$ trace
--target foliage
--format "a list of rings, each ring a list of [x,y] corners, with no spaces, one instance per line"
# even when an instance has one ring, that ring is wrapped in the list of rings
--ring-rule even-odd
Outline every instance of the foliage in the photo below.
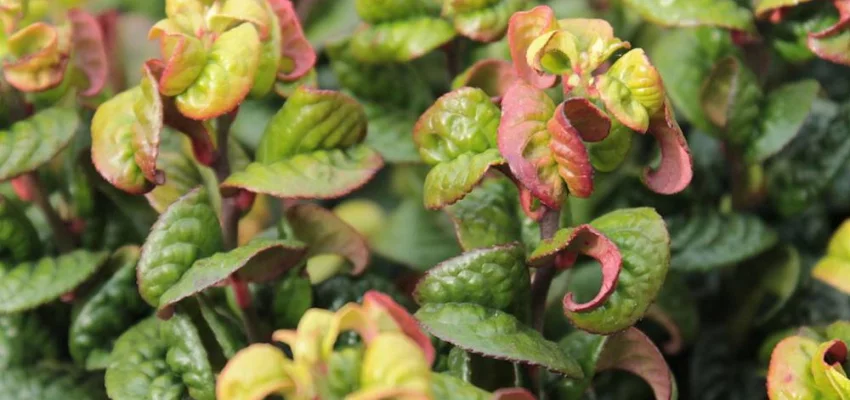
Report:
[[[0,0],[0,398],[141,399],[566,399],[850,399],[850,156],[850,0],[78,0]]]

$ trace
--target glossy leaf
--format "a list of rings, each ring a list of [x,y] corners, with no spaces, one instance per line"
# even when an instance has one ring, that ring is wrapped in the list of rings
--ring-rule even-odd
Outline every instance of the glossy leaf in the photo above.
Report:
[[[159,306],[161,296],[181,279],[184,273],[198,260],[212,255],[223,247],[218,217],[209,202],[209,196],[204,189],[196,189],[175,202],[159,216],[143,246],[137,269],[139,291],[147,303],[155,307]]]
[[[46,257],[36,261],[25,262],[13,265],[0,262],[0,313],[13,313],[33,308],[56,299],[74,289],[90,277],[99,269],[106,259],[106,253],[100,252],[91,252],[84,250],[77,250],[54,258]]]
[[[605,74],[597,77],[594,84],[608,110],[623,124],[636,131],[643,133],[649,128],[650,119],[664,107],[665,99],[664,89],[660,74],[651,63],[642,49],[633,49],[617,60]]]
[[[291,0],[269,0],[269,4],[277,18],[280,31],[281,58],[278,70],[278,78],[284,81],[292,81],[306,76],[316,63],[316,53],[305,36]]]
[[[197,260],[181,275],[180,279],[168,286],[158,300],[158,315],[169,315],[173,306],[180,301],[229,279],[235,273],[244,280],[253,281],[264,281],[272,279],[299,263],[304,250],[303,243],[291,240],[282,241],[268,240],[256,240],[228,252],[220,252],[208,257]]]
[[[467,9],[459,9],[456,5],[454,9],[447,13],[444,6],[444,14],[453,18],[454,26],[458,33],[477,41],[486,42],[496,41],[504,35],[507,29],[509,20],[513,14],[522,10],[526,5],[525,0],[499,0],[486,2],[479,7],[471,7]]]
[[[850,239],[850,223],[845,221],[835,232],[829,242],[826,253],[817,263],[812,270],[812,276],[819,280],[828,284],[846,293],[850,293],[850,280],[847,279],[850,274]]]
[[[747,143],[756,135],[757,123],[760,116],[762,99],[764,95],[757,81],[755,74],[741,61],[734,57],[728,57],[719,61],[708,76],[701,93],[701,99],[704,111],[709,120],[723,131],[722,138],[735,146],[741,146]]]
[[[434,209],[452,204],[465,196],[484,176],[490,167],[504,162],[496,147],[496,135],[499,122],[500,112],[483,90],[471,88],[462,88],[449,93],[442,97],[420,117],[414,128],[414,139],[424,162],[435,165],[425,179],[425,204],[427,208]]]
[[[105,85],[109,72],[109,68],[104,37],[99,24],[93,16],[79,9],[73,9],[68,12],[68,18],[71,23],[71,33],[73,53],[75,62],[86,75],[88,79],[88,86],[81,94],[85,96],[93,96],[100,92]]]
[[[515,306],[527,303],[527,294],[530,290],[530,278],[524,258],[525,254],[521,246],[515,244],[471,251],[441,263],[429,270],[417,285],[414,295],[420,304],[451,303],[472,303],[493,309],[516,312]]]
[[[554,29],[557,23],[553,10],[547,6],[539,6],[527,11],[520,11],[510,17],[507,35],[511,58],[518,75],[521,79],[538,88],[547,88],[554,85],[557,77],[554,75],[539,73],[528,64],[526,56],[527,50],[533,41],[543,34]]]
[[[538,365],[574,378],[581,378],[583,374],[577,362],[566,354],[554,343],[546,340],[538,332],[523,324],[510,314],[471,303],[446,303],[442,304],[425,304],[415,315],[430,333],[443,340],[469,351],[500,359],[506,359],[527,364]]]
[[[30,260],[36,257],[39,252],[40,243],[38,234],[31,222],[26,216],[23,210],[4,196],[0,195],[0,251],[13,262],[20,262]]]
[[[140,248],[133,246],[126,246],[111,255],[107,265],[116,272],[88,298],[77,313],[71,325],[69,335],[69,349],[74,360],[89,370],[106,368],[114,341],[127,329],[149,313],[150,309],[140,296],[136,286],[136,264],[139,258]]]
[[[765,251],[777,243],[778,239],[777,234],[758,217],[745,214],[737,214],[723,215],[711,212],[688,216],[678,216],[668,219],[667,223],[671,238],[670,248],[673,255],[671,262],[672,268],[684,271],[706,271],[731,265],[745,260]]]
[[[460,253],[460,249],[454,236],[452,226],[445,214],[438,212],[426,210],[418,199],[410,199],[403,202],[390,214],[386,226],[374,240],[372,244],[376,253],[382,256],[411,267],[420,271],[426,270],[443,261]]]
[[[231,111],[239,105],[252,87],[260,58],[260,39],[253,24],[242,24],[237,27],[222,33],[213,44],[207,57],[207,61],[195,81],[183,92],[176,96],[176,108],[184,115],[193,119],[211,119]]]
[[[352,273],[356,275],[362,273],[369,263],[369,247],[364,237],[348,224],[329,211],[315,204],[302,204],[289,208],[286,212],[287,219],[296,237],[307,244],[306,258],[322,254],[337,254],[346,258],[352,265]]]
[[[454,222],[458,241],[465,250],[471,250],[522,241],[522,218],[517,200],[518,193],[514,184],[506,178],[499,179],[487,179],[476,188],[464,199],[446,209]]]
[[[802,129],[807,134],[799,136],[784,152],[776,156],[773,163],[767,171],[767,180],[768,192],[778,210],[785,215],[795,214],[805,209],[822,194],[826,187],[850,155],[850,135],[850,116],[847,111],[850,107],[843,106],[838,111],[834,119],[827,125],[822,115],[811,115]]]
[[[750,163],[761,162],[782,150],[800,131],[809,114],[820,87],[818,83],[812,80],[805,80],[798,82],[786,84],[769,93],[762,111],[759,134],[747,148],[744,155]]]
[[[665,26],[716,26],[731,29],[748,31],[753,30],[752,17],[749,10],[740,6],[733,0],[674,0],[670,1],[654,0],[626,0],[626,4],[637,11],[642,17],[653,23]]]
[[[353,34],[351,41],[353,55],[362,61],[372,63],[406,62],[421,57],[448,42],[455,36],[455,31],[449,22],[442,19],[426,16],[422,16],[400,20],[396,20],[362,28]]]
[[[44,366],[6,369],[0,376],[0,391],[6,399],[54,399],[81,400],[98,400],[107,398],[101,386],[98,381],[76,370],[58,366]]]
[[[55,107],[38,112],[31,117],[13,124],[8,130],[0,131],[0,180],[4,181],[35,169],[48,162],[67,146],[75,134],[80,122],[77,113],[71,109]]]
[[[116,400],[145,398],[180,399],[188,395],[196,399],[214,399],[215,382],[213,373],[210,366],[198,332],[187,317],[179,315],[166,322],[162,322],[154,318],[148,318],[128,330],[116,341],[110,362],[105,375],[106,388],[110,398]]]

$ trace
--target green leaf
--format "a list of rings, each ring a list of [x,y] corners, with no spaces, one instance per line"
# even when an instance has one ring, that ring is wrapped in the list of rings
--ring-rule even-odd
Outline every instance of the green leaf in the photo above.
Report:
[[[676,216],[668,219],[667,223],[671,238],[670,248],[673,254],[671,264],[674,269],[685,271],[706,271],[732,265],[758,255],[776,244],[778,240],[777,234],[758,217],[745,214],[730,214],[724,215],[713,212],[704,212],[691,216]]]
[[[508,178],[486,179],[465,198],[450,206],[446,210],[453,220],[458,239],[463,249],[469,250],[522,241],[522,217],[516,187]]]
[[[241,278],[251,281],[265,281],[273,278],[299,263],[305,249],[302,243],[292,240],[267,240],[259,239],[225,253],[218,253],[206,258],[199,259],[192,264],[190,268],[183,272],[179,279],[168,286],[159,298],[158,305],[160,315],[167,315],[175,304],[184,299],[227,280],[232,274],[238,274]]]
[[[760,17],[768,12],[779,8],[795,6],[799,4],[806,3],[813,0],[755,0],[755,11],[756,15]]]
[[[850,256],[850,224],[846,220],[835,232],[829,242],[825,255],[816,263],[811,272],[812,276],[821,281],[834,287],[842,292],[850,294]]]
[[[169,399],[178,400],[188,396],[200,400],[211,400],[215,398],[215,379],[197,330],[188,318],[182,315],[176,315],[168,321],[163,322],[152,317],[141,322],[124,333],[116,342],[105,377],[106,388],[110,398],[114,400],[132,400],[144,398]]]
[[[152,189],[152,184],[146,178],[141,167],[136,161],[135,154],[137,150],[135,141],[136,131],[140,129],[138,120],[133,110],[134,104],[142,95],[142,89],[138,86],[118,94],[102,104],[97,108],[91,124],[92,146],[91,152],[94,166],[103,178],[115,187],[133,194],[138,194],[146,192]]]
[[[173,203],[193,189],[203,184],[210,178],[215,178],[204,176],[213,171],[204,168],[195,162],[192,157],[179,151],[169,151],[159,154],[157,160],[157,167],[165,174],[166,180],[164,184],[158,185],[144,196],[157,212],[162,213]]]
[[[721,138],[736,146],[742,146],[746,144],[756,135],[757,123],[760,116],[762,99],[764,95],[753,72],[737,58],[730,56],[719,61],[714,67],[707,78],[700,96],[704,113],[712,123],[721,129]]]
[[[597,308],[587,311],[572,311],[565,308],[565,313],[575,326],[587,331],[606,334],[622,330],[632,325],[642,317],[661,289],[670,264],[669,236],[664,221],[652,208],[635,208],[614,211],[592,221],[590,225],[614,243],[622,256],[622,266],[618,276],[617,284],[606,301]]]
[[[27,172],[32,171],[48,162],[66,147],[76,132],[80,121],[76,112],[72,109],[53,107],[39,112],[27,119],[15,123],[7,130],[0,131],[0,181],[4,181]]]
[[[469,351],[491,357],[510,360],[527,364],[538,365],[574,378],[581,378],[583,374],[575,359],[566,355],[556,344],[545,339],[537,331],[523,324],[510,314],[471,303],[445,303],[443,304],[426,304],[416,312],[415,316],[430,333],[443,340]]]
[[[738,277],[732,286],[733,291],[736,295],[737,310],[732,318],[731,323],[735,333],[742,337],[746,334],[751,326],[761,326],[780,311],[796,291],[801,277],[801,261],[797,250],[793,247],[787,245],[778,247],[758,257],[739,266],[737,272]]]
[[[0,369],[5,373],[13,367],[26,367],[31,368],[34,364],[47,360],[56,359],[59,354],[59,347],[54,334],[49,327],[45,324],[33,313],[17,313],[8,315],[0,315]],[[1,389],[0,393],[4,393]]]
[[[55,399],[78,400],[92,400],[107,399],[99,381],[76,370],[54,366],[36,366],[38,367],[16,368],[4,370],[0,377],[0,391],[5,399]]]
[[[155,307],[159,306],[160,296],[176,284],[195,261],[209,256],[222,249],[223,245],[218,217],[209,202],[209,196],[204,189],[200,188],[191,192],[172,204],[166,211],[159,216],[143,246],[137,269],[139,291],[147,303]]]
[[[663,109],[665,98],[664,88],[659,74],[642,49],[633,49],[618,59],[605,74],[597,77],[594,83],[608,111],[614,115],[621,123],[638,132],[646,132],[649,127],[650,119]]]
[[[472,400],[487,400],[491,399],[491,394],[465,381],[444,373],[439,373],[435,372],[431,374],[431,394],[437,399],[447,399],[454,398]]]
[[[783,149],[800,131],[810,112],[816,97],[820,89],[818,82],[813,80],[805,80],[800,82],[790,83],[782,86],[769,93],[763,108],[758,135],[747,147],[744,155],[749,163],[760,163]]]
[[[22,209],[4,196],[0,195],[0,253],[4,258],[8,258],[16,262],[26,261],[36,257],[39,254],[40,242],[38,234],[34,227]]]
[[[77,250],[54,258],[46,257],[36,261],[25,262],[12,266],[0,261],[0,313],[13,313],[33,308],[56,299],[73,290],[94,274],[105,261],[108,255],[104,252],[91,252],[84,250]]]
[[[607,137],[601,141],[597,142],[585,143],[587,147],[590,160],[594,168],[601,172],[611,172],[618,168],[625,160],[632,147],[632,140],[634,133],[632,130],[618,121],[614,120],[611,124],[611,128]]]
[[[850,155],[850,104],[841,107],[834,119],[826,126],[823,116],[815,115],[809,117],[806,124],[801,130],[806,132],[791,143],[787,149],[775,157],[774,162],[767,168],[767,177],[768,193],[779,212],[785,215],[797,214],[818,199],[831,182]]]
[[[471,7],[468,9],[457,9],[456,5],[454,12],[447,14],[453,18],[454,26],[458,33],[477,41],[486,42],[491,42],[500,39],[505,33],[507,29],[510,17],[516,12],[523,10],[527,5],[526,0],[497,0],[495,1],[487,1],[479,7]]]
[[[221,352],[225,359],[230,359],[241,349],[247,346],[247,341],[244,334],[241,330],[238,317],[229,310],[224,307],[217,307],[205,301],[204,296],[198,296],[197,299],[202,318],[219,347],[221,348]]]
[[[394,301],[408,309],[412,309],[414,305],[407,294],[400,291],[394,282],[380,275],[367,273],[359,277],[353,277],[349,275],[339,275],[322,282],[314,287],[314,307],[336,311],[351,302],[362,303],[365,294],[370,291],[377,291],[390,296]]]
[[[231,111],[243,101],[253,84],[260,60],[261,44],[256,28],[250,23],[244,23],[221,34],[212,45],[200,74],[189,87],[175,97],[177,109],[185,116],[198,120],[214,118]]]
[[[750,31],[754,29],[751,12],[747,9],[738,5],[734,0],[626,0],[627,5],[637,11],[640,16],[653,23],[665,26],[714,26],[738,30]]]
[[[398,20],[418,15],[433,13],[436,9],[434,2],[427,0],[355,0],[356,11],[362,20],[368,23],[375,24],[383,22]]]
[[[523,248],[517,244],[470,251],[439,264],[428,271],[424,277],[419,280],[414,294],[419,304],[460,303],[473,303],[484,307],[511,312],[518,311],[517,306],[528,305],[530,289],[530,278]]]
[[[290,208],[286,211],[286,216],[292,230],[297,238],[308,245],[306,257],[311,257],[324,254],[333,254],[344,256],[352,265],[352,273],[356,275],[362,273],[369,264],[369,247],[364,237],[353,228],[333,213],[315,204],[301,204]]]
[[[150,309],[140,296],[136,286],[136,264],[139,258],[140,250],[137,246],[127,246],[116,251],[107,262],[107,267],[116,271],[113,275],[87,298],[77,313],[71,325],[68,339],[70,352],[75,361],[89,370],[106,368],[114,342],[125,330],[150,313]]]
[[[395,109],[375,103],[365,103],[364,107],[369,123],[369,134],[365,139],[364,143],[378,152],[384,160],[390,163],[419,163],[421,160],[410,133],[414,128],[418,115],[409,111]]]
[[[379,255],[421,271],[427,270],[440,262],[460,253],[460,248],[454,235],[451,223],[445,214],[438,212],[426,210],[418,199],[408,199],[401,203],[389,216],[386,226],[372,242],[374,251]]]
[[[272,300],[272,310],[274,322],[275,329],[295,329],[299,321],[304,314],[313,304],[313,290],[309,278],[300,275],[295,273],[289,273],[286,277],[274,285],[274,294]]]
[[[460,88],[443,96],[421,116],[414,129],[414,139],[424,162],[434,165],[425,180],[425,204],[427,208],[436,209],[452,204],[465,196],[484,176],[491,167],[505,162],[497,148],[496,136],[501,113],[483,90],[472,88]]]
[[[441,19],[427,16],[422,16],[378,24],[361,29],[354,33],[351,40],[352,51],[354,56],[363,62],[376,63],[407,62],[420,57],[430,52],[451,40],[455,35],[455,31],[449,22]]]

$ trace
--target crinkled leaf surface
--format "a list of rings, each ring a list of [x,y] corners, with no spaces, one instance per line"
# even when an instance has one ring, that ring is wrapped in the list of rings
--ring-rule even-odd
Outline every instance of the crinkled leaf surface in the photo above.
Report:
[[[91,127],[92,139],[92,160],[95,167],[102,177],[115,187],[134,194],[146,193],[152,188],[152,184],[147,180],[135,157],[136,149],[135,138],[138,121],[133,109],[136,102],[142,95],[142,88],[136,87],[122,92],[99,106],[93,118]]]
[[[645,132],[649,128],[650,118],[660,111],[664,105],[665,99],[664,89],[660,74],[651,63],[642,49],[633,49],[617,60],[604,75],[597,76],[594,85],[598,90],[607,110],[615,116],[621,123],[638,132]]]
[[[197,329],[185,315],[176,315],[168,321],[160,321],[152,317],[144,320],[125,332],[116,342],[105,377],[107,392],[110,398],[116,400],[133,400],[143,398],[170,399],[177,400],[188,396],[200,400],[215,400],[215,379]]]
[[[749,10],[740,6],[733,0],[626,0],[626,4],[637,11],[642,17],[656,24],[667,26],[713,26],[746,31],[753,30],[752,16]]]
[[[517,199],[518,193],[514,184],[506,178],[498,179],[486,179],[465,198],[447,208],[448,214],[452,217],[459,242],[465,250],[469,250],[522,241],[522,217]]]
[[[374,240],[372,244],[376,253],[390,259],[412,267],[417,270],[424,271],[443,261],[460,253],[460,248],[454,235],[451,223],[445,214],[438,212],[426,210],[418,199],[408,199],[400,204],[390,215],[386,226]]]
[[[558,77],[548,74],[542,74],[532,68],[527,62],[526,53],[531,43],[541,35],[555,28],[557,24],[553,10],[547,6],[539,6],[527,11],[521,11],[511,16],[507,34],[511,58],[519,77],[535,87],[542,88],[552,87]]]
[[[784,148],[798,133],[809,115],[814,101],[820,88],[819,82],[812,80],[806,80],[798,82],[790,83],[782,86],[769,93],[762,111],[759,130],[757,135],[747,147],[744,155],[750,163],[762,162]]]
[[[248,93],[254,82],[254,77],[260,61],[260,39],[253,24],[243,23],[237,27],[227,31],[220,35],[213,44],[207,57],[206,62],[196,80],[183,92],[176,96],[176,106],[183,115],[193,119],[210,119],[229,112],[238,106]]]
[[[73,109],[54,107],[39,112],[27,119],[15,123],[7,130],[0,131],[0,181],[4,181],[19,175],[33,170],[48,162],[66,146],[73,137],[79,124],[79,117]]]
[[[223,248],[221,232],[218,217],[209,202],[209,196],[205,189],[196,189],[175,202],[159,216],[143,246],[137,269],[139,290],[144,300],[153,306],[159,306],[160,297],[181,279],[182,275],[198,260],[210,256]]]
[[[0,391],[5,399],[56,399],[79,400],[92,400],[107,399],[100,382],[81,372],[73,369],[56,366],[39,366],[23,368],[13,368],[5,370],[0,375]]]
[[[817,262],[812,271],[812,276],[846,293],[850,293],[850,222],[845,221],[836,231],[831,238],[825,255]]]
[[[107,262],[107,267],[116,270],[113,275],[87,298],[78,312],[71,325],[69,335],[69,350],[75,361],[89,370],[106,368],[114,341],[126,330],[150,312],[150,308],[140,297],[136,284],[136,264],[139,258],[140,250],[137,246],[127,246],[116,251]]]
[[[690,216],[675,216],[667,220],[671,238],[670,248],[673,255],[671,264],[674,269],[685,271],[706,271],[732,265],[759,254],[776,244],[778,240],[777,234],[758,217],[746,214],[721,214],[714,212],[705,212]]]
[[[454,26],[458,33],[477,41],[488,42],[494,41],[499,39],[503,36],[507,29],[509,20],[514,13],[522,10],[527,4],[525,0],[499,0],[485,2],[479,7],[472,6],[467,9],[456,10],[450,14],[454,22]]]
[[[197,260],[181,275],[180,279],[167,288],[160,297],[158,302],[160,313],[167,313],[168,309],[178,302],[186,298],[227,280],[232,274],[238,274],[242,279],[261,281],[276,277],[300,262],[305,249],[302,243],[292,240],[269,240],[259,239],[225,253],[217,253],[209,257]]]
[[[528,268],[525,264],[524,249],[518,244],[514,244],[470,251],[439,264],[427,272],[417,285],[414,295],[420,304],[447,303],[473,303],[486,307],[510,312],[515,310],[510,307],[527,303],[527,296],[530,290],[530,280]]]
[[[362,28],[355,32],[351,39],[352,51],[355,57],[362,61],[374,63],[405,62],[418,58],[428,53],[451,40],[455,35],[455,30],[449,22],[442,19],[429,16],[420,16],[400,20],[396,20]]]
[[[95,273],[107,258],[107,254],[103,252],[91,252],[84,250],[77,250],[54,258],[46,257],[36,261],[23,262],[15,265],[0,262],[0,313],[11,313],[26,310],[56,299],[66,293],[70,292]]]
[[[4,35],[4,51],[10,59],[3,62],[3,72],[5,79],[10,85],[23,92],[37,92],[49,90],[61,85],[67,69],[68,55],[67,43],[63,43],[60,48],[60,41],[65,41],[65,32],[61,32],[57,27],[39,21],[27,25],[10,34]]]
[[[366,183],[383,166],[383,161],[378,153],[361,144],[366,134],[366,117],[362,106],[349,96],[336,92],[299,87],[269,122],[257,150],[257,161],[248,165],[245,170],[232,174],[222,185],[226,188],[240,188],[259,193],[265,193],[284,198],[333,198],[348,193]]]
[[[538,332],[523,324],[510,314],[471,303],[446,303],[442,304],[426,304],[414,314],[427,331],[441,339],[469,351],[491,357],[541,366],[573,378],[581,378],[583,374],[576,360],[564,353],[556,344],[545,339]]]
[[[33,259],[39,254],[40,242],[38,233],[22,209],[16,204],[4,196],[0,195],[0,252],[6,258],[10,259],[15,262],[20,262]]]
[[[365,270],[369,262],[369,250],[368,245],[364,237],[348,224],[331,212],[315,204],[301,204],[287,209],[286,216],[291,228],[295,234],[295,237],[307,244],[307,257],[323,254],[336,254],[346,257],[353,267],[353,274],[360,274]]]
[[[609,172],[613,171],[620,166],[625,159],[632,147],[632,139],[634,135],[634,131],[617,121],[612,121],[610,132],[606,138],[598,142],[586,143],[589,156],[593,168],[601,172]]]
[[[426,208],[439,208],[453,203],[465,196],[484,176],[491,166],[500,164],[504,162],[497,148],[496,137],[501,113],[483,90],[472,88],[461,88],[443,96],[421,116],[414,129],[414,138],[422,158],[427,163],[435,165],[426,177],[424,191]]]

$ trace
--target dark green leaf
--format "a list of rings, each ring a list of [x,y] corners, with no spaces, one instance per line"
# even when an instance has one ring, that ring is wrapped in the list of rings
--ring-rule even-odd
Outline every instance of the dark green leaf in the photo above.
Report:
[[[0,375],[0,398],[5,400],[42,399],[87,400],[107,399],[102,387],[102,383],[78,371],[68,368],[49,366],[38,366],[40,367],[17,368],[5,370]]]
[[[758,136],[747,146],[745,156],[750,163],[762,162],[782,149],[797,135],[808,116],[820,87],[817,81],[806,80],[784,85],[769,93],[763,108]]]
[[[40,243],[38,234],[30,221],[18,206],[4,196],[0,195],[0,254],[4,259],[8,258],[16,262],[26,261],[36,257],[38,254]]]
[[[469,400],[486,400],[491,399],[490,393],[484,391],[469,383],[455,377],[442,373],[432,373],[431,378],[431,391],[435,399],[450,399],[455,398]]]
[[[301,317],[313,304],[313,290],[309,278],[290,272],[286,278],[275,284],[272,305],[275,329],[295,329]]]
[[[583,374],[580,367],[574,359],[566,354],[554,343],[546,340],[536,331],[520,322],[510,314],[469,303],[446,303],[442,304],[426,304],[414,314],[429,332],[441,339],[469,351],[500,359],[506,359],[523,363],[541,366],[574,378],[581,378]]]
[[[0,262],[0,314],[17,312],[33,308],[56,299],[73,290],[96,272],[108,257],[106,252],[91,252],[83,250],[77,250],[54,258],[43,258],[37,261],[26,262],[13,266]]]
[[[153,227],[142,249],[137,275],[139,290],[145,301],[155,307],[159,305],[161,295],[178,282],[186,271],[198,260],[209,256],[222,249],[222,237],[218,218],[210,203],[207,191],[200,187],[177,200],[162,213]]]
[[[74,360],[89,370],[105,368],[115,340],[126,330],[143,317],[150,313],[150,308],[140,297],[136,284],[136,265],[141,251],[135,246],[127,246],[116,251],[109,260],[106,266],[115,271],[111,278],[94,291],[85,301],[71,324],[69,336],[69,349]]]
[[[26,172],[31,171],[48,162],[68,144],[73,137],[79,124],[79,118],[73,109],[55,108],[49,108],[34,115],[28,119],[13,124],[8,131],[0,131],[0,181],[4,181]]]
[[[408,199],[400,204],[390,215],[386,226],[372,243],[374,251],[378,254],[421,271],[427,270],[440,262],[460,253],[460,248],[457,243],[451,224],[445,214],[437,212],[425,210],[418,199]]]
[[[5,371],[14,367],[29,367],[38,362],[56,358],[60,352],[54,336],[48,326],[42,323],[35,314],[27,313],[17,313],[9,315],[0,315],[0,371]]]
[[[720,214],[716,212],[703,212],[692,216],[678,216],[669,218],[667,222],[671,237],[672,268],[683,271],[706,271],[732,265],[757,255],[772,247],[778,240],[777,234],[758,217],[745,214]]]
[[[499,179],[487,179],[477,187],[466,197],[446,209],[454,222],[458,240],[465,250],[469,250],[522,241],[522,228],[524,215],[521,211],[518,201],[518,193],[514,184],[506,178]]]

